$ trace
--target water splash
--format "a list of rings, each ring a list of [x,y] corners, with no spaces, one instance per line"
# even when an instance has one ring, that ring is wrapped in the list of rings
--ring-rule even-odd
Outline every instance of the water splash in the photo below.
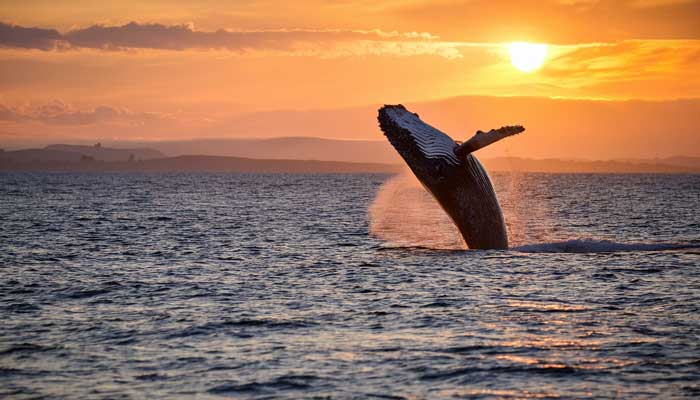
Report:
[[[420,183],[410,171],[406,170],[404,173],[394,176],[382,185],[369,208],[370,231],[372,235],[386,242],[388,246],[409,247],[422,247],[434,249],[457,250],[466,250],[467,246],[458,230],[450,218],[431,195],[422,187]]]
[[[562,221],[555,221],[547,206],[547,195],[528,180],[527,176],[519,173],[503,173],[493,175],[493,181],[506,221],[511,250],[526,253],[595,253],[637,251],[663,251],[700,248],[696,243],[624,243],[605,238],[585,237],[562,228]],[[468,249],[458,230],[450,218],[410,171],[406,169],[404,173],[394,176],[382,185],[369,208],[370,231],[372,235],[386,242],[388,247],[417,247],[444,250],[464,250]]]
[[[537,190],[533,190],[532,182],[528,182],[525,174],[517,172],[510,172],[506,173],[498,173],[491,177],[499,200],[506,223],[508,233],[509,247],[520,246],[528,244],[546,242],[565,239],[570,236],[555,224],[545,200]]]
[[[409,170],[391,178],[382,185],[369,208],[370,231],[372,235],[386,242],[391,246],[410,247],[421,247],[437,249],[466,250],[467,246],[457,228],[446,213]],[[499,174],[493,182],[505,217],[511,246],[515,246],[557,239],[550,234],[555,231],[549,223],[546,208],[536,202],[525,190],[520,174]]]

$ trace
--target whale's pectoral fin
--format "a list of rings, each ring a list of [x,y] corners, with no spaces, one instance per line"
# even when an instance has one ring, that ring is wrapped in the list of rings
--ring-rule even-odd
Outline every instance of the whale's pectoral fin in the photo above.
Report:
[[[479,131],[471,138],[463,143],[459,144],[455,149],[455,154],[459,159],[463,160],[471,153],[507,137],[521,133],[526,129],[520,125],[516,125],[514,126],[505,126],[497,129],[493,129],[487,132]]]

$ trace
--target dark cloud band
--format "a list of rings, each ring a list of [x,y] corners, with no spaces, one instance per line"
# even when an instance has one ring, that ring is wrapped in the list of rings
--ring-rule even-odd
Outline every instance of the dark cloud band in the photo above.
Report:
[[[62,39],[62,35],[57,31],[53,29],[30,28],[0,23],[0,46],[6,47],[38,49],[43,50],[49,50],[56,47],[57,42]]]
[[[141,24],[133,22],[120,26],[109,26],[95,25],[87,28],[74,30],[62,34],[54,29],[30,28],[0,23],[0,47],[48,50],[63,48],[85,48],[115,50],[134,48],[178,50],[191,49],[224,49],[234,51],[259,50],[290,50],[301,44],[308,43],[330,43],[360,41],[423,41],[435,39],[431,34],[413,32],[403,33],[374,30],[284,30],[262,31],[198,31],[187,25]]]

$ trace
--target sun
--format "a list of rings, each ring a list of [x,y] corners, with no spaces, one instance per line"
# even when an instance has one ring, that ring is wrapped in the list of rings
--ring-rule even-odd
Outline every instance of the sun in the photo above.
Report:
[[[527,72],[531,72],[541,67],[545,60],[547,53],[547,44],[536,44],[524,42],[515,42],[508,45],[508,51],[510,56],[511,64],[520,71]]]

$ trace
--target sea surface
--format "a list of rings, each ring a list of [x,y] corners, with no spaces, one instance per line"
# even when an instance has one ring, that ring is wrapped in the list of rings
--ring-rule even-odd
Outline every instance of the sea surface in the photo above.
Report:
[[[509,227],[512,249],[505,251],[467,251],[446,216],[409,175],[323,175],[51,173],[2,173],[0,183],[0,398],[175,399],[329,398],[333,399],[552,398],[700,398],[700,175],[590,175],[497,173],[492,175]]]

